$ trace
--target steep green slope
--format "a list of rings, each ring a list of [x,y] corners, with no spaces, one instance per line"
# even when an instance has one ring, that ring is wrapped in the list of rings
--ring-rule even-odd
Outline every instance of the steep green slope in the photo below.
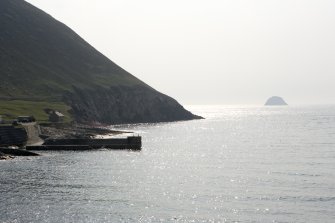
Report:
[[[42,11],[22,0],[0,0],[0,100],[17,100],[65,103],[73,110],[74,119],[81,122],[127,123],[184,120],[199,118],[186,110],[173,99],[156,91],[111,61],[95,49],[69,28]],[[93,101],[105,101],[105,108],[97,107],[102,105]],[[133,118],[120,115],[125,112]],[[147,109],[138,110],[142,105]],[[87,101],[91,101],[88,105]]]
[[[63,94],[64,90],[71,90],[73,85],[78,87],[89,88],[95,85],[107,87],[111,85],[143,85],[143,83],[112,62],[97,51],[71,30],[45,13],[25,2],[21,0],[0,0],[0,25],[1,29],[0,38],[0,66],[1,72],[0,95],[3,97],[31,97],[29,98],[59,97]]]

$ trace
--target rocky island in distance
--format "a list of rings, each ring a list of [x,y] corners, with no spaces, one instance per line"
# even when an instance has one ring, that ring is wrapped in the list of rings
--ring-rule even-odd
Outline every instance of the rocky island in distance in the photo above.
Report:
[[[288,105],[283,98],[282,98],[278,96],[273,96],[271,97],[266,101],[265,106],[286,106]]]

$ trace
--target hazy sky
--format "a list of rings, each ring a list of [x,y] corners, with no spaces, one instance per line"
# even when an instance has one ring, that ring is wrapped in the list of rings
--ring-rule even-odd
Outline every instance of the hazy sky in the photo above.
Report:
[[[335,0],[158,0],[59,0],[55,1],[43,0],[28,0],[33,4],[69,26],[96,48],[122,67],[156,89],[173,97],[184,104],[263,104],[268,97],[275,95],[283,96],[289,104],[324,103],[335,103]]]

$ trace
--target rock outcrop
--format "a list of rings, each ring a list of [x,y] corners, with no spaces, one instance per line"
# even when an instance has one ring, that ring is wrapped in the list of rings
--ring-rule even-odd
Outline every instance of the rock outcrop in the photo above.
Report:
[[[6,156],[10,158],[14,156],[39,156],[39,154],[36,154],[36,153],[21,149],[2,148],[0,148],[0,152],[1,154],[5,154]]]
[[[274,96],[270,98],[266,101],[265,105],[268,106],[284,106],[288,105],[284,100],[283,98],[276,96]]]
[[[0,150],[0,160],[9,160],[14,158],[14,157],[1,152]]]
[[[97,122],[114,124],[135,123],[160,122],[181,121],[181,120],[200,119],[201,117],[194,115],[186,110],[175,100],[152,89],[141,86],[117,86],[119,87],[100,88],[89,90],[85,90],[77,88],[73,92],[69,92],[65,97],[65,101],[72,106],[72,111],[78,122],[89,122],[93,120]]]

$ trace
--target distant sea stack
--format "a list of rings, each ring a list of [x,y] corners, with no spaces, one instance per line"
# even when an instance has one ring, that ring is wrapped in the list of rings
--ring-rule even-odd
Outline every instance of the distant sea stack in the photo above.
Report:
[[[90,123],[120,124],[124,123],[163,122],[197,119],[201,118],[184,109],[176,100],[157,91],[123,69],[99,52],[68,27],[44,12],[23,0],[0,0],[0,104],[15,100],[27,102],[48,102],[51,108],[55,102],[59,108],[59,103],[71,109],[72,119],[78,122]]]
[[[265,105],[268,106],[284,106],[288,105],[284,100],[283,98],[276,96],[274,96],[270,98],[266,101]]]

